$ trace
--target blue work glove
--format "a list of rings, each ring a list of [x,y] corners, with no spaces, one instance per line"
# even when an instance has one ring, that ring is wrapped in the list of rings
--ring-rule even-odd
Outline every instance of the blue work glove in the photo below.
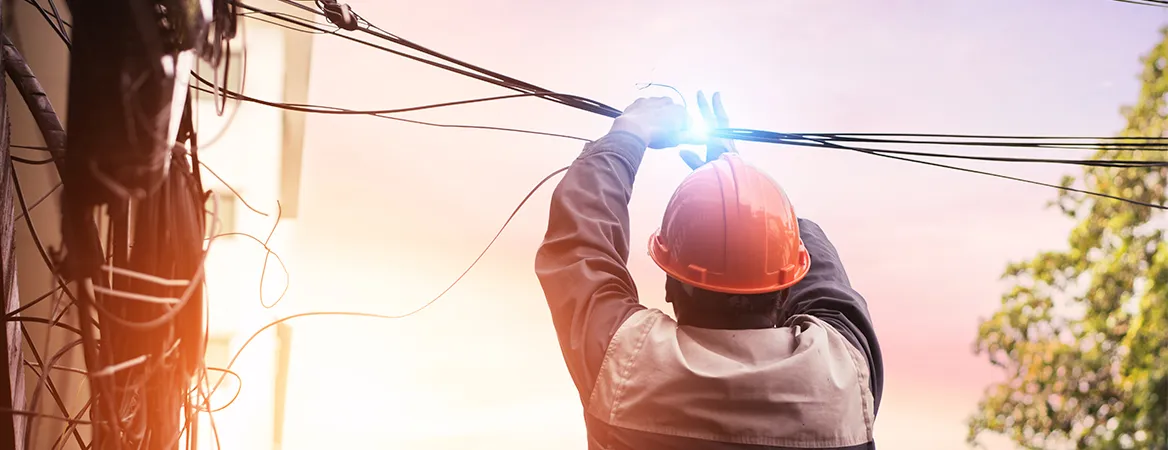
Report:
[[[705,161],[695,152],[684,150],[680,152],[681,158],[691,169],[695,170],[708,162],[716,160],[724,153],[737,153],[733,140],[709,137],[706,143],[707,148]],[[699,90],[698,95],[698,107],[708,128],[729,128],[729,120],[722,103],[720,93],[716,92],[712,97],[713,107],[707,102],[704,93]]]

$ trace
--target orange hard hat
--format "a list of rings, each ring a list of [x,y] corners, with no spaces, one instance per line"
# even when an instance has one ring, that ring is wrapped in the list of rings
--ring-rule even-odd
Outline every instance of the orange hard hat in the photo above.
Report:
[[[810,257],[800,237],[797,218],[788,197],[779,185],[764,173],[743,161],[736,153],[724,153],[721,157],[692,172],[675,191],[666,209],[661,227],[649,240],[649,255],[666,273],[684,283],[710,291],[732,294],[757,294],[778,291],[791,287],[806,275],[810,267]]]

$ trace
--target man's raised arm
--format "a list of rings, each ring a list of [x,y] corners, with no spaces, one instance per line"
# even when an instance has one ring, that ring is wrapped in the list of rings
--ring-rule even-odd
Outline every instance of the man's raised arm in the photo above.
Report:
[[[615,121],[611,133],[589,144],[573,163],[552,195],[548,227],[544,240],[536,256],[535,269],[546,297],[566,364],[582,398],[590,394],[609,342],[625,319],[644,306],[639,305],[635,284],[626,267],[630,244],[629,203],[636,174],[647,146],[657,148],[670,146],[685,119],[685,110],[667,98],[640,99]]]

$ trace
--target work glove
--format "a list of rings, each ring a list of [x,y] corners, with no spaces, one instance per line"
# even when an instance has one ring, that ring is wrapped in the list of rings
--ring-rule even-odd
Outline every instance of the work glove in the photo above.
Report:
[[[611,131],[620,131],[627,132],[639,137],[649,148],[660,149],[675,147],[679,144],[682,131],[686,128],[688,120],[686,114],[685,108],[667,97],[640,98],[622,112],[621,116],[615,119]]]
[[[708,162],[716,160],[724,153],[737,153],[733,140],[712,137],[708,137],[706,143],[706,155],[704,161],[697,153],[687,150],[680,151],[680,158],[694,171]],[[712,98],[713,107],[707,102],[704,93],[699,90],[697,100],[699,110],[708,128],[729,128],[729,120],[722,103],[720,92],[715,92]]]

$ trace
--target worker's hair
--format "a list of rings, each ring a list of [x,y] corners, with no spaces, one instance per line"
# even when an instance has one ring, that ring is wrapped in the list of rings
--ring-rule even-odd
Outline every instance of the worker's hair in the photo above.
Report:
[[[758,294],[747,295],[720,293],[699,288],[682,282],[669,276],[666,285],[666,300],[677,305],[681,305],[694,312],[706,311],[715,312],[745,314],[766,313],[778,310],[782,295],[780,291]]]

